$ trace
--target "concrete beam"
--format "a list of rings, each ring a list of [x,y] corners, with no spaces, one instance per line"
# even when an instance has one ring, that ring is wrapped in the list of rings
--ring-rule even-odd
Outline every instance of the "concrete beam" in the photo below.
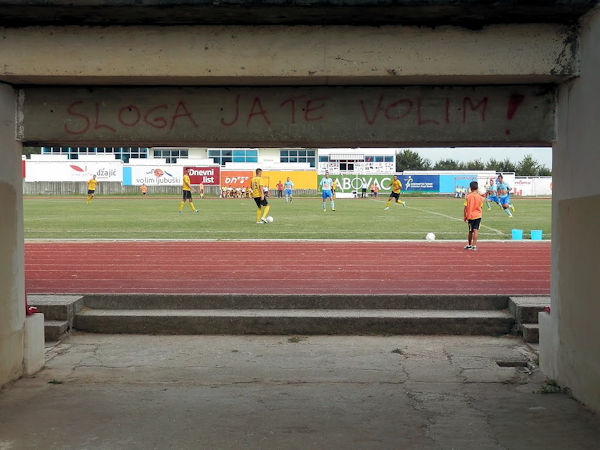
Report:
[[[554,91],[546,87],[517,86],[485,87],[383,87],[213,88],[27,88],[22,91],[20,111],[23,121],[19,126],[22,140],[32,144],[122,145],[291,146],[329,146],[333,147],[364,146],[433,145],[451,144],[460,145],[508,145],[513,144],[542,145],[550,143],[554,137]]]
[[[576,54],[577,36],[573,28],[551,24],[529,24],[525,25],[497,25],[478,30],[451,27],[429,28],[394,26],[371,27],[363,26],[255,26],[115,27],[48,27],[0,28],[0,80],[14,84],[48,84],[91,85],[95,84],[182,85],[393,85],[419,84],[452,85],[554,83],[578,75]]]
[[[166,25],[179,24],[334,24],[375,25],[399,23],[432,26],[448,24],[476,27],[492,23],[528,22],[535,23],[573,23],[595,4],[597,0],[529,0],[509,1],[469,0],[309,0],[294,1],[284,0],[173,0],[89,0],[74,2],[70,0],[30,0],[26,1],[2,0],[0,4],[0,23],[10,26],[20,26],[24,24],[85,24],[89,25],[126,24],[157,24]]]

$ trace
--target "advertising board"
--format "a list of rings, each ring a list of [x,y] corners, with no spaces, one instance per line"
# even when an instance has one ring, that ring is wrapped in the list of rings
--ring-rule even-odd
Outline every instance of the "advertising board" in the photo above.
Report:
[[[370,191],[370,187],[374,184],[379,188],[379,192],[389,192],[390,190],[388,187],[393,178],[393,175],[363,175],[346,174],[342,175],[331,175],[331,178],[338,181],[338,185],[337,192],[350,193],[354,191],[360,192],[365,181],[367,186],[367,191]],[[319,175],[317,181],[317,185],[319,184],[324,175]]]
[[[418,175],[412,174],[410,175],[400,175],[399,178],[402,184],[404,191],[411,192],[439,192],[440,186],[439,179],[440,181],[440,175]]]
[[[190,183],[193,185],[203,184],[206,186],[220,186],[220,166],[205,167],[188,166],[184,166],[182,170],[189,169]],[[181,175],[183,177],[183,171]]]
[[[251,179],[253,175],[253,171],[247,170],[245,171],[222,171],[221,176],[221,187],[227,187],[236,188],[249,187]]]
[[[133,165],[128,167],[127,166],[123,168],[123,185],[130,185],[139,186],[143,184],[150,186],[182,185],[182,171],[181,167],[162,165]]]
[[[94,174],[99,181],[122,182],[123,171],[122,169],[123,165],[121,160],[105,161],[80,161],[76,160],[58,161],[46,161],[28,160],[27,165],[26,182],[41,181],[71,181],[76,182],[89,180]]]

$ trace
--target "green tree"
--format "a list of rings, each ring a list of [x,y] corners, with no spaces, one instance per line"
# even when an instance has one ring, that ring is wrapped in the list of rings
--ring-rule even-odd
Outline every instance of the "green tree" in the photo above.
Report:
[[[540,166],[533,158],[531,155],[526,155],[517,165],[515,169],[516,175],[521,176],[534,176],[538,175]]]
[[[22,155],[24,155],[28,156],[32,154],[41,154],[41,147],[33,147],[23,146],[22,151]]]
[[[455,160],[451,159],[445,159],[436,162],[433,168],[435,170],[461,170],[462,168],[460,163]]]
[[[470,170],[484,170],[486,169],[486,165],[480,159],[469,161],[463,165],[465,169]]]
[[[542,166],[538,168],[538,172],[537,175],[540,176],[550,176],[552,175],[552,171],[546,167],[544,166]]]
[[[506,159],[500,162],[499,163],[499,168],[495,171],[502,172],[515,172],[516,170],[515,164],[511,162],[509,158],[506,158]]]
[[[405,170],[427,170],[431,168],[431,161],[423,158],[416,152],[407,149],[396,154],[396,171],[401,172]]]
[[[493,158],[486,163],[486,165],[485,169],[488,170],[499,171],[500,169],[501,163],[495,159]]]

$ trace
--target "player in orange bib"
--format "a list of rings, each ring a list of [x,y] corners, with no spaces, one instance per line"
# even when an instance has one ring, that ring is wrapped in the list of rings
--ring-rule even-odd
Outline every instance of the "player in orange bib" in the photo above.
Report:
[[[148,188],[147,187],[144,183],[140,188],[141,193],[144,199],[146,198]]]
[[[472,181],[470,184],[470,188],[471,192],[466,196],[464,203],[464,215],[463,220],[468,223],[469,232],[468,233],[468,243],[464,248],[467,250],[477,250],[477,246],[478,232],[482,216],[482,209],[484,198],[478,192],[478,182]]]

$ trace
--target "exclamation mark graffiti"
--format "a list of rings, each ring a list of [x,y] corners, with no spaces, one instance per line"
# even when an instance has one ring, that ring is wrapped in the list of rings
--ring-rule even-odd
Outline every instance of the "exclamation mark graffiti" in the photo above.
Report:
[[[508,121],[512,120],[517,110],[523,101],[524,99],[524,95],[518,94],[511,94],[508,104],[507,113],[507,119]],[[505,135],[510,135],[511,131],[507,128],[505,131]]]

